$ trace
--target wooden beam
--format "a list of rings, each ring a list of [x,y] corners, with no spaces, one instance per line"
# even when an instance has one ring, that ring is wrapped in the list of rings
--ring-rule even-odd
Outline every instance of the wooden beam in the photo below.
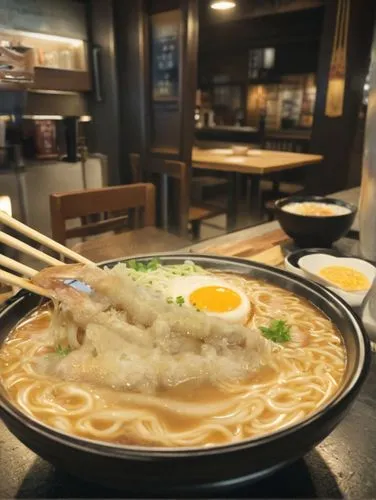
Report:
[[[143,160],[146,147],[148,122],[150,120],[148,107],[145,98],[148,82],[148,49],[146,0],[125,1],[121,0],[114,0],[114,21],[116,37],[119,96],[118,106],[119,110],[120,134],[120,179],[122,183],[131,181],[131,173],[129,153],[140,153]],[[111,131],[111,122],[106,124]]]
[[[332,118],[325,116],[326,95],[328,84],[330,62],[335,26],[337,6],[337,0],[332,0],[325,3],[326,7],[319,58],[317,77],[317,95],[314,116],[314,121],[311,140],[310,152],[323,155],[324,159],[321,166],[309,175],[308,188],[309,192],[320,194],[325,194],[346,188],[350,165],[350,160],[356,134],[359,124],[359,115],[361,108],[365,78],[369,68],[371,46],[376,3],[372,0],[351,0],[350,21],[349,27],[347,64],[343,116],[336,118]],[[359,158],[359,168],[361,168],[361,158]]]
[[[95,88],[93,92],[88,95],[89,112],[93,118],[89,128],[89,145],[90,151],[101,153],[106,155],[108,159],[108,179],[110,184],[117,184],[119,180],[119,160],[120,142],[119,119],[119,99],[116,58],[114,18],[113,4],[112,0],[90,0],[87,5],[88,21],[90,42],[89,47],[89,61],[92,62],[92,50],[94,46],[99,48],[98,58],[99,66],[99,80],[100,88]]]

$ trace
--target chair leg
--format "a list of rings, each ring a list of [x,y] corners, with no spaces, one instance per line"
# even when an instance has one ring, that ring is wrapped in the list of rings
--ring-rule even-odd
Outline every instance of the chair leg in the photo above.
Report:
[[[191,225],[192,233],[193,240],[198,240],[200,237],[201,221],[199,220],[193,220],[195,221],[191,221]]]
[[[267,210],[267,222],[271,222],[276,219],[275,218],[274,211],[270,210]]]

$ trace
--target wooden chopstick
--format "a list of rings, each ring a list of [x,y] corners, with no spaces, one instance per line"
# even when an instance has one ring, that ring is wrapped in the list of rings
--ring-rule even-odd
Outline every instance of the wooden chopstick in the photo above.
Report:
[[[338,0],[336,15],[335,33],[334,35],[333,48],[332,53],[331,64],[333,64],[336,57],[336,53],[337,49],[339,46],[339,39],[340,15],[341,7],[340,0]]]
[[[8,246],[16,249],[31,256],[36,258],[41,261],[53,266],[58,265],[62,265],[61,261],[38,250],[15,238],[1,231],[0,232],[0,242],[2,242]]]
[[[0,265],[7,268],[17,272],[24,276],[31,277],[39,272],[32,268],[14,260],[9,258],[4,255],[0,255]]]
[[[41,244],[75,261],[86,264],[93,264],[93,262],[77,253],[69,249],[63,245],[42,234],[17,220],[10,216],[4,212],[0,211],[0,223],[1,223],[36,241]],[[58,266],[62,263],[55,258],[55,262],[58,262]]]
[[[52,298],[52,294],[46,290],[40,287],[21,277],[11,274],[6,271],[0,270],[0,282],[13,286],[19,287],[27,290],[31,292],[45,297]]]

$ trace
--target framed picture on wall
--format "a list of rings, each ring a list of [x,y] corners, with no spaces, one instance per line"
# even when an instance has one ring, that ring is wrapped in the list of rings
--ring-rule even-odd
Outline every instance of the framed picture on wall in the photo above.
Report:
[[[178,100],[179,92],[179,74],[180,52],[180,33],[181,15],[180,10],[173,10],[153,15],[151,19],[151,47],[152,69],[152,92],[153,100],[162,101]]]

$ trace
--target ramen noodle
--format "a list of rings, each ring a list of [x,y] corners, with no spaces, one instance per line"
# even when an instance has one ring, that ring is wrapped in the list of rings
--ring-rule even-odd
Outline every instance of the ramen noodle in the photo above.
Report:
[[[30,417],[69,435],[118,445],[158,447],[208,447],[255,438],[292,426],[315,413],[332,399],[340,387],[346,363],[346,355],[341,336],[332,322],[308,302],[293,293],[264,281],[229,273],[205,270],[188,261],[181,265],[163,266],[155,262],[143,266],[133,263],[119,264],[110,270],[78,266],[48,269],[35,277],[35,282],[54,293],[54,306],[47,305],[35,311],[12,331],[0,350],[0,382],[9,400]],[[73,276],[91,287],[89,293],[65,284],[63,280]]]

